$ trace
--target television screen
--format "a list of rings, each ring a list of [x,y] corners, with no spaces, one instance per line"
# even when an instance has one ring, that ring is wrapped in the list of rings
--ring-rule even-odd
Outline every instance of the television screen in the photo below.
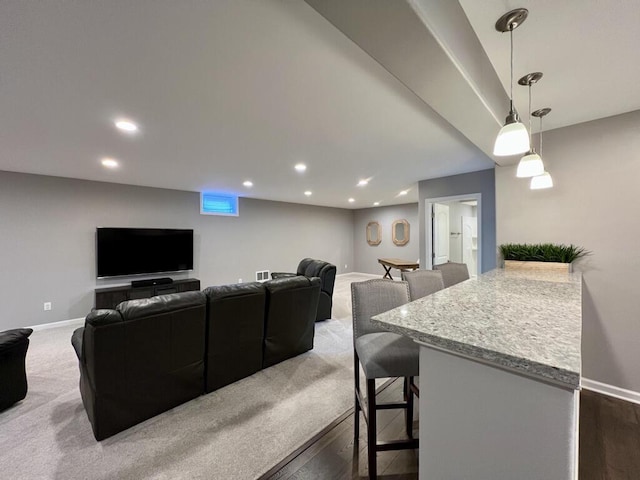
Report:
[[[189,229],[122,228],[97,228],[97,278],[116,276],[182,271],[193,269],[193,230]]]

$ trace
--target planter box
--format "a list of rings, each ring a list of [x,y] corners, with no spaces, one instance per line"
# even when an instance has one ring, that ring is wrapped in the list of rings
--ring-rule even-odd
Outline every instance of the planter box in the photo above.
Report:
[[[572,263],[546,262],[524,261],[504,260],[504,266],[505,270],[512,270],[533,271],[567,273],[572,271]]]

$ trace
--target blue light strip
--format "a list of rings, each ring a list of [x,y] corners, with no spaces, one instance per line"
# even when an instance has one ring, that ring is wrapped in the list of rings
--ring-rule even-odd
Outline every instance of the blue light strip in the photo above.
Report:
[[[208,193],[201,193],[200,210],[201,214],[210,215],[235,216],[239,216],[238,201],[238,197],[224,194]]]

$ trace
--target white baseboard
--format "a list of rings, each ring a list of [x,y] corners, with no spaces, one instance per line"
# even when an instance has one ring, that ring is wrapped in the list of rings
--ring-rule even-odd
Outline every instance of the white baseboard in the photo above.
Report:
[[[73,319],[49,323],[32,326],[28,327],[31,328],[35,331],[45,330],[58,327],[72,325],[76,324],[80,326],[84,325],[85,318],[83,317],[81,318],[77,318]]]
[[[339,274],[336,275],[336,278],[345,276],[354,275],[358,275],[369,276],[372,278],[382,278],[382,274],[374,274],[352,271],[354,272],[347,272]]]
[[[592,380],[585,378],[581,378],[581,386],[586,389],[592,391],[613,397],[634,403],[640,404],[640,393],[611,385]]]

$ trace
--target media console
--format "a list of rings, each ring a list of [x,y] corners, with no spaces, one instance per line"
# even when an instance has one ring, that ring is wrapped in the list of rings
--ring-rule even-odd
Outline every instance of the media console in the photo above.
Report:
[[[175,280],[171,283],[160,283],[136,287],[128,285],[95,289],[95,309],[114,309],[119,303],[128,300],[148,298],[159,295],[200,290],[200,280],[191,278],[189,279]]]

